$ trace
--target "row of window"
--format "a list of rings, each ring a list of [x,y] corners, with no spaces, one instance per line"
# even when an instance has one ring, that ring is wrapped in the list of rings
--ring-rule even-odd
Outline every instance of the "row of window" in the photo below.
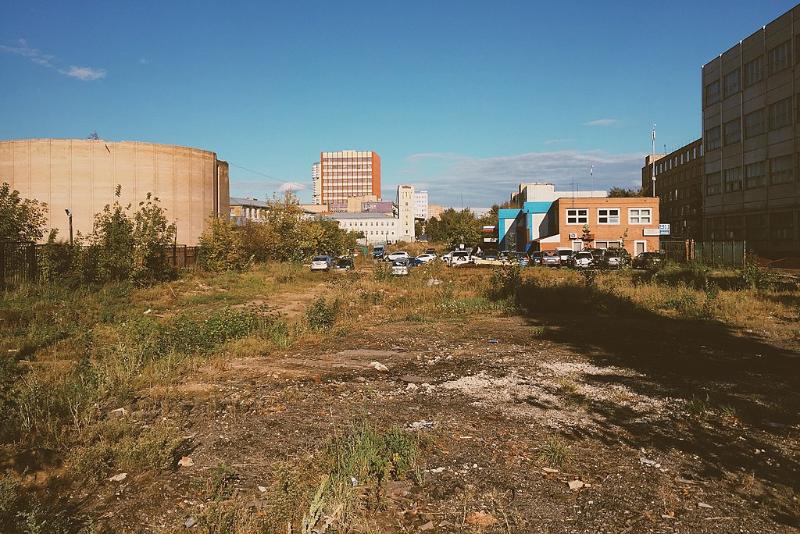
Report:
[[[347,227],[361,227],[394,226],[396,221],[376,221],[372,220],[368,221],[354,221],[344,220],[339,223]]]
[[[744,123],[744,140],[766,133],[767,129],[775,130],[792,125],[792,97],[788,97],[770,105],[766,108],[762,108],[745,115],[743,121],[739,117],[723,124],[722,130],[718,126],[705,130],[705,143],[707,151],[720,149],[722,139],[720,132],[722,131],[725,145],[735,144],[742,140],[742,122]]]
[[[776,240],[790,240],[794,238],[795,229],[794,214],[790,211],[765,214],[766,213],[757,214],[739,215],[724,217],[716,217],[708,219],[706,227],[706,233],[710,239],[720,240],[724,239],[735,240],[741,240],[745,239],[756,241],[771,239]]]
[[[621,208],[603,208],[597,210],[597,224],[610,225],[616,225],[620,224]],[[628,224],[652,224],[652,208],[628,208]],[[566,218],[567,224],[588,224],[589,220],[589,209],[585,208],[572,208],[566,210]]]
[[[735,167],[724,170],[722,174],[718,172],[710,173],[706,176],[706,196],[719,195],[723,189],[727,193],[737,192],[743,189],[754,189],[766,186],[768,176],[770,185],[776,185],[794,182],[794,173],[792,157],[787,155],[748,164],[743,167]]]
[[[723,79],[724,93],[725,98],[738,93],[742,87],[746,88],[763,80],[763,55],[743,65],[744,80],[742,80],[742,72],[738,68],[726,74]],[[791,41],[788,40],[770,49],[767,53],[767,67],[768,75],[772,75],[790,67],[791,63]],[[705,86],[705,106],[711,105],[720,101],[720,80],[715,80]]]
[[[699,147],[696,146],[670,158],[663,158],[656,163],[656,176],[677,166],[686,163],[703,155],[703,148],[701,144]]]

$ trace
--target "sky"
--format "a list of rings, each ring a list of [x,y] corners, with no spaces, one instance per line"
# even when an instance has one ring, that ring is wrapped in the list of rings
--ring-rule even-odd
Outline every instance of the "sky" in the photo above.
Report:
[[[617,0],[605,2],[468,1],[336,2],[311,0],[274,2],[142,1],[137,2],[4,0],[0,25],[0,139],[48,138],[85,138],[95,131],[105,140],[133,140],[184,145],[211,150],[230,163],[231,195],[264,198],[291,188],[305,201],[310,201],[311,165],[323,150],[375,150],[382,158],[382,196],[393,199],[398,183],[429,190],[430,202],[455,207],[483,207],[506,200],[521,182],[553,182],[564,191],[638,186],[644,157],[651,149],[651,127],[657,124],[657,151],[671,151],[701,136],[701,66],[795,5],[779,0],[727,0],[681,1]]]

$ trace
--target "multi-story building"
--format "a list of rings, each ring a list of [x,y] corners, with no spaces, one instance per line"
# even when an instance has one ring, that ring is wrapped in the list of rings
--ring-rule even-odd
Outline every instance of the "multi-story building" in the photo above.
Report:
[[[322,197],[321,178],[320,163],[316,162],[312,164],[312,204],[318,205],[322,204]]]
[[[800,5],[777,18],[702,67],[704,149],[703,232],[706,239],[745,240],[750,248],[760,253],[773,254],[797,253],[800,248],[800,192],[798,150],[798,90],[800,84]]]
[[[670,237],[684,239],[703,239],[702,226],[702,196],[701,192],[704,172],[702,139],[698,139],[666,155],[660,154],[646,156],[642,172],[642,195],[648,197],[653,197],[653,171],[655,171],[655,188],[659,201],[660,223],[670,224]]]
[[[319,166],[319,177],[320,203],[328,205],[330,211],[335,212],[347,211],[347,198],[360,196],[373,195],[380,200],[381,194],[381,180],[380,157],[376,152],[347,150],[334,152],[321,152]]]
[[[243,225],[249,222],[261,222],[265,220],[266,216],[266,212],[269,206],[268,202],[260,201],[254,198],[236,197],[230,197],[230,216],[232,221],[238,225]]]
[[[429,203],[428,195],[428,191],[424,190],[414,191],[414,219],[427,220],[429,215],[428,205]]]
[[[559,248],[569,248],[573,250],[581,250],[585,248],[624,248],[632,255],[660,249],[659,224],[659,199],[652,197],[620,197],[610,198],[562,197],[555,200],[542,221],[543,237],[534,241],[535,247],[544,250]]]
[[[497,231],[498,229],[499,248],[503,250],[525,250],[529,243],[547,234],[544,219],[554,201],[560,197],[573,197],[577,198],[594,197],[607,197],[607,191],[592,191],[556,192],[554,184],[547,183],[524,183],[519,185],[518,191],[512,194],[509,203],[510,207],[499,209]]]
[[[368,245],[379,243],[393,243],[398,241],[399,231],[399,219],[395,217],[390,213],[336,213],[329,216],[329,218],[338,222],[340,228],[344,230],[362,233],[364,237],[361,242]]]
[[[398,240],[402,241],[411,242],[415,241],[415,229],[414,206],[415,195],[413,186],[407,185],[399,185],[397,191],[397,200],[399,225],[398,226]]]

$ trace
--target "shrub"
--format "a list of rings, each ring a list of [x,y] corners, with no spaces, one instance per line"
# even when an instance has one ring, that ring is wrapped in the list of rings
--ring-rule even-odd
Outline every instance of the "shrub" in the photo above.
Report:
[[[339,311],[339,300],[335,299],[329,304],[324,297],[318,297],[313,303],[306,312],[306,320],[310,328],[320,331],[330,329],[334,324]]]
[[[200,266],[209,271],[242,271],[249,265],[250,258],[247,254],[241,232],[233,223],[227,220],[216,218],[211,218],[207,229],[202,234],[199,241],[200,248],[198,255],[198,262]]]
[[[570,452],[568,447],[562,440],[557,437],[549,437],[541,447],[539,456],[540,460],[545,462],[549,467],[562,467],[568,460],[570,456]]]
[[[745,261],[745,265],[742,271],[742,278],[746,285],[755,290],[766,290],[771,288],[774,284],[774,276],[769,270],[761,267],[758,262],[758,257],[754,254],[748,254]]]
[[[0,241],[31,242],[39,241],[43,236],[43,228],[47,221],[46,212],[46,205],[34,200],[20,198],[18,191],[11,189],[8,183],[3,182],[0,186]]]
[[[519,290],[522,284],[521,273],[521,268],[517,265],[505,266],[500,269],[493,270],[489,288],[489,297],[495,299],[499,299],[516,298]]]

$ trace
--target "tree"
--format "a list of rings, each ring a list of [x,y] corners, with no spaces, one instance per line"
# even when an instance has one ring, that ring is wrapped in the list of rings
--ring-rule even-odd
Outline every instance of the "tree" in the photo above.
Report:
[[[174,223],[169,223],[164,210],[159,204],[159,199],[148,192],[145,201],[139,203],[139,208],[133,218],[133,239],[134,245],[132,278],[139,282],[147,282],[161,280],[170,276],[174,273],[167,260],[167,248],[172,245],[176,234],[176,227]]]
[[[611,198],[630,197],[642,197],[642,192],[641,188],[629,188],[614,187],[610,188],[607,196]]]
[[[244,243],[243,234],[231,221],[213,217],[209,220],[209,225],[200,237],[199,244],[198,262],[203,268],[212,271],[243,270],[248,266],[250,257],[247,253]]]
[[[100,281],[118,281],[130,279],[134,261],[134,238],[133,234],[134,224],[128,215],[130,205],[122,206],[119,201],[122,187],[118,185],[115,192],[115,200],[113,205],[106,205],[101,213],[95,214],[94,229],[89,236],[89,249],[87,253],[95,257],[97,262],[97,276]],[[79,242],[81,237],[79,233]]]
[[[1,183],[0,188],[0,241],[35,242],[41,240],[44,234],[43,228],[46,223],[46,217],[47,205],[34,200],[20,198],[19,192],[11,189],[9,183]]]
[[[481,236],[481,220],[477,219],[472,211],[467,209],[459,211],[449,208],[441,213],[440,218],[433,217],[428,221],[426,229],[428,235],[431,241],[440,242],[444,242],[450,245],[457,245],[462,243],[471,245],[477,243]]]

